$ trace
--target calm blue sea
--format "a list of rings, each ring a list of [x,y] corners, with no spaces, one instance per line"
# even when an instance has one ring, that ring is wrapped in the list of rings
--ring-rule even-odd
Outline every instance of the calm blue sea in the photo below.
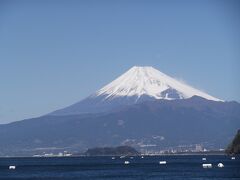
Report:
[[[150,156],[142,158],[140,157],[135,157],[132,159],[129,157],[121,159],[117,156],[114,160],[110,157],[84,157],[40,158],[0,158],[0,179],[15,180],[15,179],[28,180],[44,179],[55,180],[76,180],[81,179],[85,180],[89,179],[94,180],[107,179],[111,180],[120,179],[126,179],[130,180],[134,179],[145,180],[143,179],[157,180],[161,179],[168,180],[211,180],[240,180],[240,159],[238,156],[234,161],[228,156],[214,156],[207,156]],[[209,169],[202,168],[202,163],[213,163],[213,168]],[[224,164],[224,168],[218,168],[217,165],[220,161]],[[8,169],[9,165],[15,165],[17,169],[13,170]],[[167,161],[167,165],[160,165],[158,161]],[[124,161],[128,161],[131,163],[125,166]],[[202,157],[206,157],[207,161],[202,161]]]

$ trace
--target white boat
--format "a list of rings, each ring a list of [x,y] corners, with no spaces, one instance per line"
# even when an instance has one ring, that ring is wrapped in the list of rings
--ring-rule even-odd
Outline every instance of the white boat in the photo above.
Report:
[[[235,160],[235,157],[231,157],[232,160]]]
[[[124,164],[130,164],[130,162],[129,161],[125,161]]]
[[[206,161],[206,158],[202,158],[203,161]]]
[[[16,166],[12,165],[10,165],[9,168],[10,169],[14,170],[15,168],[16,170]]]
[[[159,161],[159,164],[166,164],[168,162],[164,161]]]
[[[141,156],[142,160],[144,157],[145,156]]]
[[[112,157],[113,161],[115,158],[116,157]]]
[[[212,168],[212,164],[202,164],[202,167],[205,168]]]
[[[218,163],[218,167],[221,168],[225,167],[224,166],[223,163]]]

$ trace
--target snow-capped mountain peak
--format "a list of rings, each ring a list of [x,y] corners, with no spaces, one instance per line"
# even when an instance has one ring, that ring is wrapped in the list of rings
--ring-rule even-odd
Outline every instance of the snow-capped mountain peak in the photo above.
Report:
[[[83,100],[65,108],[49,113],[52,115],[67,115],[87,113],[95,113],[111,111],[111,110],[146,101],[158,99],[170,100],[181,99],[185,99],[190,98],[194,96],[199,96],[208,100],[217,101],[222,101],[216,98],[196,89],[177,80],[159,71],[152,67],[140,67],[134,66],[115,80],[110,83]]]
[[[178,99],[184,99],[189,98],[195,95],[202,97],[206,99],[216,101],[221,101],[218,99],[205,93],[175,79],[163,73],[152,67],[146,66],[142,67],[134,66],[118,78],[102,88],[96,92],[93,96],[100,96],[104,95],[106,99],[111,99],[116,97],[127,96],[135,96],[139,98],[143,95],[149,96],[158,99],[165,99],[169,100]]]

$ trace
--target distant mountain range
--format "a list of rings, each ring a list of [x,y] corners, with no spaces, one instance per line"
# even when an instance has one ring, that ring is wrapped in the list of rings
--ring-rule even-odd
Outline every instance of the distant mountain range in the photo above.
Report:
[[[190,147],[199,144],[209,149],[214,149],[225,148],[234,135],[236,131],[240,126],[240,104],[236,102],[226,102],[193,88],[170,77],[151,67],[134,67],[112,82],[83,100],[66,108],[58,110],[40,117],[20,121],[4,125],[0,125],[0,155],[32,155],[37,153],[50,152],[61,152],[65,150],[72,152],[85,152],[88,148],[109,146],[130,145],[141,151],[157,151],[165,149]]]

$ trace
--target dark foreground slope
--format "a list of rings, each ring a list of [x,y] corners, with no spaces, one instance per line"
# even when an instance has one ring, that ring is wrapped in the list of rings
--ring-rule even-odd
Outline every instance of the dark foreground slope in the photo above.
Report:
[[[227,149],[226,148],[226,153],[229,154],[240,154],[240,130],[238,130],[238,131],[231,143],[229,145]]]
[[[59,152],[66,150],[73,152],[86,151],[88,148],[95,147],[130,145],[140,150],[150,149],[151,150],[157,150],[169,147],[178,146],[189,146],[195,144],[202,144],[208,148],[217,149],[221,147],[224,148],[233,137],[235,132],[240,126],[240,105],[235,102],[221,102],[209,101],[199,97],[194,97],[184,100],[174,100],[170,101],[166,100],[150,101],[116,110],[109,113],[67,116],[45,116],[37,118],[25,120],[0,126],[0,155],[31,155],[35,153],[50,152]]]

